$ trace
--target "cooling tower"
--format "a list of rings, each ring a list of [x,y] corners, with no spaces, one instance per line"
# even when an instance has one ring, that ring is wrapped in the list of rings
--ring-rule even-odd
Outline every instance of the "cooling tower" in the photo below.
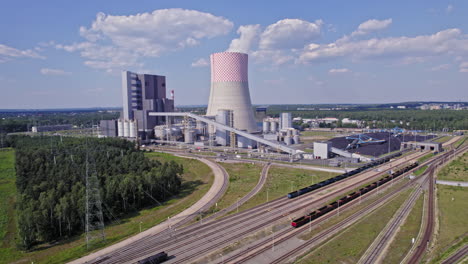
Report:
[[[251,102],[248,83],[248,55],[243,53],[233,52],[223,52],[219,53],[215,53],[210,56],[211,64],[211,85],[210,94],[207,112],[207,116],[216,116],[219,109],[226,109],[233,110],[234,120],[234,127],[241,130],[247,130],[249,133],[258,131],[254,117]]]

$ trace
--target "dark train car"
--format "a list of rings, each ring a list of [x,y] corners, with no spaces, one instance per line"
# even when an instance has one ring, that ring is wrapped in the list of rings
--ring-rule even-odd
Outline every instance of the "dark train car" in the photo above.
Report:
[[[168,255],[164,251],[159,253],[141,260],[136,263],[141,264],[158,264],[163,262],[167,260],[168,260]]]

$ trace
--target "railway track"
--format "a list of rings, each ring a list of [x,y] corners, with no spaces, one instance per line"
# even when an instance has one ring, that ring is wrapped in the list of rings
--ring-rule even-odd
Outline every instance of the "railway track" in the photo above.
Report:
[[[161,235],[148,237],[133,243],[120,250],[111,253],[102,263],[118,263],[136,260],[150,255],[159,250],[164,250],[170,254],[173,250],[184,251],[196,250],[199,246],[197,243],[206,239],[212,240],[219,239],[215,234],[227,229],[236,229],[237,231],[246,225],[253,226],[248,231],[242,232],[242,236],[254,232],[260,227],[264,226],[283,217],[284,212],[291,213],[301,210],[308,206],[314,205],[323,202],[332,197],[353,187],[385,174],[385,173],[376,173],[358,182],[344,190],[336,191],[318,200],[303,204],[305,200],[324,190],[319,189],[306,195],[300,199],[297,198],[292,201],[283,197],[234,215],[229,216],[219,220],[196,224],[177,230],[176,229],[168,230]],[[223,240],[217,246],[223,245],[228,242],[239,238],[239,236],[231,237],[224,235],[220,235]],[[184,261],[199,257],[200,252],[192,254],[189,258],[184,258]],[[396,167],[407,160],[398,160],[397,164],[393,163]],[[415,155],[414,160],[426,153]],[[249,225],[253,222],[261,222],[257,225]],[[291,210],[288,210],[293,206],[298,207]],[[333,184],[328,187],[333,188],[336,184]],[[192,248],[188,247],[191,244],[195,244]],[[361,174],[348,178],[352,179]],[[204,232],[209,234],[201,236]],[[210,250],[205,250],[202,252],[207,252]]]
[[[277,260],[271,263],[281,263],[285,261],[306,248],[324,238],[327,232],[332,232],[335,230],[329,229],[328,231],[318,235],[314,238],[308,241],[297,248],[282,256],[277,258]],[[247,261],[260,254],[267,250],[272,246],[268,242],[268,246],[264,246],[262,250],[252,254],[252,251],[255,251],[255,247],[250,247],[245,251],[236,254],[237,257],[226,259],[226,261],[234,263],[241,263]],[[303,226],[296,232],[292,231],[287,235],[285,235],[288,231],[275,235],[278,239],[274,243],[278,244],[288,240],[289,239],[296,236],[306,228]],[[452,153],[447,153],[446,155],[437,157],[428,161],[422,164],[436,163],[450,155]],[[336,225],[337,228],[342,226],[347,223],[343,221],[339,224]],[[320,221],[323,221],[329,218],[326,215],[318,219],[324,219]],[[357,217],[363,213],[362,210],[361,212],[353,215]],[[285,236],[283,239],[279,238],[283,235]]]
[[[401,208],[396,215],[387,225],[375,240],[373,244],[369,247],[367,251],[363,256],[358,263],[361,264],[368,264],[377,263],[381,255],[385,248],[389,244],[391,239],[396,233],[399,227],[409,214],[414,205],[416,201],[419,197],[422,192],[422,184],[421,187],[417,188],[401,207]],[[433,168],[431,168],[429,173],[433,173]]]
[[[412,181],[399,188],[389,193],[378,199],[349,217],[321,232],[300,246],[295,248],[283,255],[278,257],[271,263],[283,263],[299,252],[312,245],[320,242],[336,234],[344,228],[357,221],[365,215],[375,210],[388,200],[394,197],[400,192],[410,187],[416,181]],[[261,245],[252,246],[245,250],[237,253],[224,261],[228,263],[242,263],[248,261],[272,248],[272,243],[279,244],[285,242],[310,228],[310,226],[324,222],[336,215],[333,213],[329,213],[301,227],[294,229],[289,228],[282,231],[276,235],[277,239],[271,242],[265,243]],[[342,210],[344,210],[360,202],[359,199],[355,199],[344,206]],[[364,199],[366,199],[379,190],[375,189],[374,190],[366,194]],[[401,180],[404,177],[400,177],[395,180]]]
[[[416,249],[412,254],[408,262],[410,264],[415,264],[419,262],[424,254],[428,248],[433,235],[434,223],[435,216],[434,209],[435,204],[434,203],[434,175],[433,171],[430,176],[431,178],[429,189],[428,205],[427,212],[427,217],[426,215],[427,220],[422,238],[420,240],[418,245]],[[437,165],[442,165],[443,162],[449,160],[450,154],[454,156],[460,153],[462,153],[468,150],[468,146],[463,147],[456,150],[453,150],[445,154],[438,160],[436,160]]]
[[[464,259],[468,256],[468,245],[465,245],[457,251],[442,262],[442,264],[453,264],[463,260]]]

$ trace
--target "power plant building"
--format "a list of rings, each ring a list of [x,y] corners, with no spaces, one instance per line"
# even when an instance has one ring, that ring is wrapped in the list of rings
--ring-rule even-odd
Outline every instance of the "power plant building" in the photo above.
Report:
[[[248,82],[248,55],[243,53],[233,52],[223,52],[219,53],[215,53],[210,56],[211,66],[211,83],[210,94],[207,111],[207,116],[216,116],[219,110],[233,110],[233,127],[240,130],[244,130],[250,133],[258,131],[252,107]]]
[[[123,112],[120,120],[123,124],[118,124],[118,128],[124,129],[118,132],[119,136],[130,137],[134,137],[138,136],[141,139],[145,140],[151,137],[154,127],[165,122],[164,117],[149,116],[149,112],[174,112],[174,100],[166,98],[166,81],[165,76],[133,73],[129,71],[122,71],[122,78]]]

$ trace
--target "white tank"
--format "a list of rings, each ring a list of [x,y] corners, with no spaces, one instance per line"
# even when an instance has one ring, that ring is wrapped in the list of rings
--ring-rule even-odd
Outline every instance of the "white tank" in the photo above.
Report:
[[[124,135],[123,121],[119,119],[118,122],[118,137],[123,137]]]
[[[129,137],[130,135],[129,125],[129,121],[128,120],[124,120],[123,123],[123,137]]]
[[[129,124],[129,137],[131,138],[135,138],[136,136],[136,122],[132,121],[130,121]]]
[[[277,131],[278,123],[275,121],[271,121],[270,124],[270,130],[272,133],[276,133]]]
[[[293,130],[293,135],[296,136],[294,135],[299,135],[299,131],[296,129]]]
[[[266,121],[263,121],[263,132],[264,134],[269,133],[270,129],[270,122]]]
[[[290,129],[289,128],[286,132],[287,136],[291,137],[292,135],[292,130]]]
[[[300,140],[299,135],[295,135],[293,136],[294,144],[300,144]]]
[[[190,129],[186,129],[184,135],[184,142],[188,144],[193,144],[194,142],[194,130]]]
[[[285,144],[287,145],[291,145],[292,143],[292,138],[289,136],[285,136],[284,139]]]

